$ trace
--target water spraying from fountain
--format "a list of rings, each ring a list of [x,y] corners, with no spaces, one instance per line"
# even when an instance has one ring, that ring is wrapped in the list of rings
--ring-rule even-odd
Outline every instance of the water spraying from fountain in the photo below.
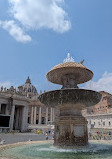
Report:
[[[70,56],[70,53],[68,53],[67,56],[63,61],[64,62],[74,62],[74,58]]]

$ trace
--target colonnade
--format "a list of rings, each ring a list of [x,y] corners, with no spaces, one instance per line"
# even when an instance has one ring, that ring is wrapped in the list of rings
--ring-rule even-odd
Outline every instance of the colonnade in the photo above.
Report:
[[[2,128],[6,129],[5,128],[9,129],[9,131],[12,131],[14,128],[14,130],[18,130],[22,132],[22,131],[26,131],[28,128],[27,120],[28,118],[28,106],[23,103],[23,105],[19,105],[19,102],[18,104],[14,104],[10,105],[10,108],[8,104],[4,104],[0,103],[0,115],[3,116],[4,116],[4,120],[5,120],[5,116],[8,116],[6,115],[10,116],[9,123],[10,124],[6,127],[7,126],[2,126]]]
[[[44,123],[42,123],[42,117],[46,118],[45,119],[45,123],[44,124],[47,124],[45,125],[50,124],[52,125],[54,121],[54,116],[55,116],[54,112],[54,108],[52,108],[51,106],[50,111],[49,113],[49,108],[48,107],[44,108],[45,110],[45,112],[44,117],[42,111],[43,108],[40,106],[41,107],[33,106],[31,108],[31,113],[30,120],[31,118],[30,123],[32,125],[36,125],[36,120],[38,120],[38,124],[40,125]],[[38,114],[38,119],[37,117]]]

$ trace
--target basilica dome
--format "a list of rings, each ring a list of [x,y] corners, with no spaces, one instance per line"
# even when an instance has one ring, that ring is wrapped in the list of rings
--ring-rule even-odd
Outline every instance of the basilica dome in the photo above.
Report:
[[[37,93],[37,91],[35,87],[36,86],[33,86],[29,77],[29,75],[24,85],[18,87],[19,91],[25,92],[28,93]]]

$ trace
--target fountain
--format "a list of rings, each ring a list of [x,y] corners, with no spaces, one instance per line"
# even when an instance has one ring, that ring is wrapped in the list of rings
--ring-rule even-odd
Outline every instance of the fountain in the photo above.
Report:
[[[87,146],[88,144],[87,120],[82,116],[81,111],[84,108],[97,104],[101,99],[101,94],[95,91],[90,90],[80,89],[78,88],[78,84],[80,84],[89,81],[93,76],[93,72],[84,66],[82,61],[79,63],[74,62],[72,56],[71,58],[69,53],[67,57],[64,61],[65,62],[55,66],[48,72],[46,76],[48,80],[49,81],[53,83],[62,85],[62,88],[59,90],[57,90],[46,92],[40,95],[39,98],[42,103],[49,106],[54,107],[59,111],[59,115],[56,117],[55,122],[55,131],[54,144],[55,146],[66,147],[76,147]]]
[[[63,63],[56,66],[47,73],[47,79],[52,82],[62,85],[62,89],[48,92],[44,93],[39,96],[40,101],[45,104],[49,106],[55,107],[59,113],[55,120],[55,130],[54,147],[53,145],[53,141],[30,141],[16,144],[8,145],[0,147],[0,158],[8,158],[12,159],[16,158],[21,159],[59,159],[75,159],[73,158],[82,159],[82,158],[89,159],[96,159],[100,158],[105,159],[112,159],[112,146],[111,142],[103,141],[89,141],[89,145],[88,142],[87,127],[87,123],[86,119],[82,116],[81,112],[82,108],[96,104],[100,101],[101,97],[100,93],[94,91],[82,89],[79,89],[77,85],[85,82],[89,80],[93,77],[93,72],[91,71],[83,65],[83,61],[80,63],[75,63],[68,53],[67,59],[65,59]]]

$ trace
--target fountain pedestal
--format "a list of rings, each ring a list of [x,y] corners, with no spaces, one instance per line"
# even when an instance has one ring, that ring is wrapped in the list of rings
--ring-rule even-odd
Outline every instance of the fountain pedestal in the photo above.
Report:
[[[62,147],[69,146],[73,147],[72,146],[76,147],[79,146],[86,146],[88,144],[88,140],[87,125],[87,121],[81,116],[79,117],[72,117],[70,120],[68,117],[64,117],[59,121],[55,123],[55,130],[54,145],[60,146]]]
[[[60,114],[56,122],[55,123],[55,130],[54,145],[61,146],[61,147],[70,146],[85,146],[89,143],[88,142],[87,120],[82,116],[81,111],[82,105],[80,104],[75,104],[69,103],[67,104],[63,104],[59,106],[60,112]]]

